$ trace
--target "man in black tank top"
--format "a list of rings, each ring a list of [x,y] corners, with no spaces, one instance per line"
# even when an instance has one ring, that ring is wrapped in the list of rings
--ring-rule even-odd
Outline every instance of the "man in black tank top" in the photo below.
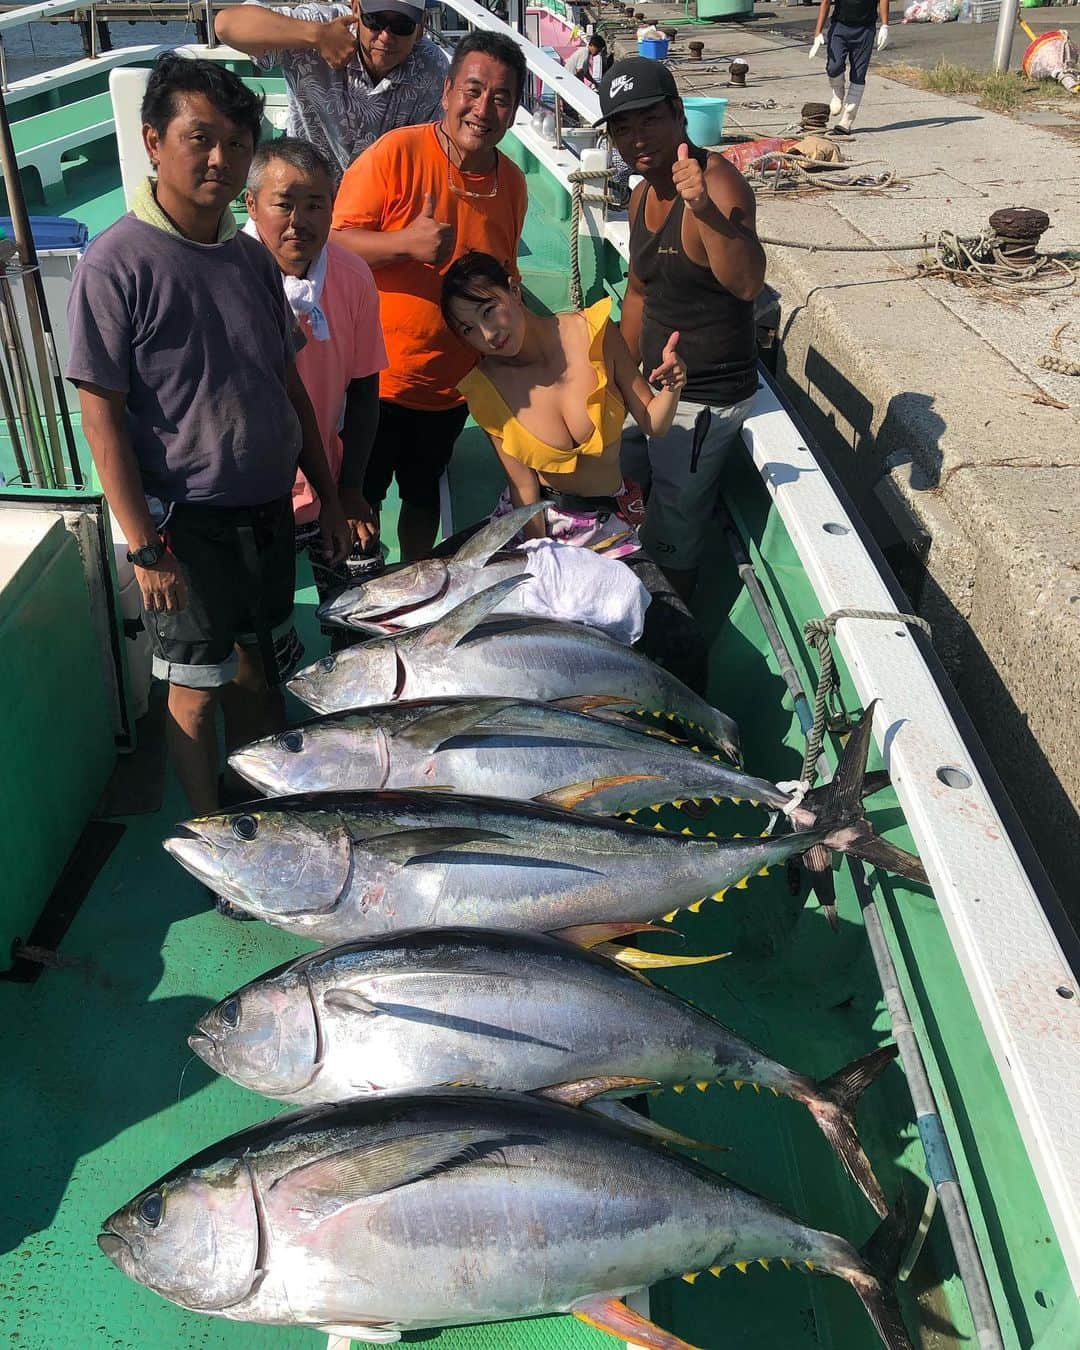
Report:
[[[823,29],[832,5],[832,19],[828,27],[826,69],[832,92],[830,107],[831,116],[840,118],[828,134],[844,136],[850,135],[865,89],[866,76],[873,48],[881,51],[888,43],[888,0],[821,0],[809,56],[811,60],[817,55],[826,39]],[[875,43],[875,22],[879,15],[880,22]],[[845,75],[850,77],[845,85]]]
[[[691,145],[674,76],[661,62],[635,56],[616,63],[604,76],[600,89],[601,119],[631,172],[645,177],[630,200],[630,265],[620,327],[631,351],[647,372],[659,365],[658,356],[674,332],[689,373],[675,424],[667,436],[646,441],[630,432],[623,435],[624,472],[650,492],[642,541],[682,597],[689,600],[716,499],[723,462],[738,434],[758,385],[754,302],[764,282],[765,255],[756,235],[754,195],[742,175],[721,156]]]

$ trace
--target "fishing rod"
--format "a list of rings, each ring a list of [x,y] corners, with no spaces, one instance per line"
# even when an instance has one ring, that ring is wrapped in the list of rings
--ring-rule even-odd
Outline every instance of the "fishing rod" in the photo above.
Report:
[[[58,406],[73,485],[82,488],[84,482],[67,402],[67,396],[56,353],[56,346],[36,249],[21,183],[5,98],[0,89],[0,167],[6,191],[15,241],[19,256],[30,331],[35,353],[41,396],[45,405],[46,425],[52,457],[53,476],[58,487],[68,486],[56,423],[56,412]]]
[[[44,440],[35,389],[22,340],[7,264],[17,251],[13,240],[0,238],[0,326],[8,375],[18,403],[18,411],[29,455],[29,469],[24,462],[19,467],[28,486],[44,487],[52,486],[51,475],[46,469],[47,449]]]

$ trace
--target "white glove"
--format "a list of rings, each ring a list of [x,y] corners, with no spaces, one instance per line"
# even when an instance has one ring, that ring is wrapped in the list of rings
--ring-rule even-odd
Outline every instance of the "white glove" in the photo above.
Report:
[[[819,53],[824,43],[824,35],[819,33],[813,39],[809,53],[809,59],[814,59]]]
[[[875,44],[876,50],[880,52],[887,46],[889,38],[889,29],[887,24],[881,24],[878,29]]]

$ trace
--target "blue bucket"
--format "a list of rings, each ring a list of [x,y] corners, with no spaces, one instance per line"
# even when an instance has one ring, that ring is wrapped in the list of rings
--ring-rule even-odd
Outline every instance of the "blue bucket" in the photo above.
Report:
[[[699,97],[687,97],[682,100],[686,116],[688,135],[694,143],[703,146],[717,145],[721,139],[726,108],[728,102],[727,98]]]
[[[669,53],[670,40],[666,38],[661,40],[651,39],[643,39],[638,42],[638,49],[641,56],[656,60],[666,59]]]

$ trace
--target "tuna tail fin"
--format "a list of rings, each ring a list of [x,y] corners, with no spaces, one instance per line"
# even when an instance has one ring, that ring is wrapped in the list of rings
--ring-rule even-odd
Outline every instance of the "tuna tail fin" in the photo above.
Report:
[[[905,1194],[901,1192],[888,1215],[871,1236],[860,1252],[858,1266],[835,1271],[853,1285],[887,1350],[913,1350],[895,1293],[895,1274],[910,1237],[911,1220]]]
[[[888,1204],[859,1139],[854,1114],[855,1106],[863,1093],[897,1056],[897,1046],[889,1045],[878,1049],[850,1063],[817,1085],[817,1096],[804,1102],[843,1165],[864,1195],[880,1216],[888,1215]]]
[[[893,1290],[867,1269],[843,1272],[845,1277],[859,1296],[879,1335],[886,1350],[913,1350],[907,1331]]]
[[[833,928],[837,927],[834,891],[831,874],[831,850],[847,853],[921,884],[928,884],[928,878],[918,857],[878,837],[863,812],[862,801],[869,787],[881,787],[880,773],[867,774],[866,766],[872,735],[872,721],[876,703],[875,699],[869,704],[847,741],[832,781],[805,799],[816,812],[815,829],[829,831],[824,840],[803,854],[803,863],[811,877],[811,884]]]

